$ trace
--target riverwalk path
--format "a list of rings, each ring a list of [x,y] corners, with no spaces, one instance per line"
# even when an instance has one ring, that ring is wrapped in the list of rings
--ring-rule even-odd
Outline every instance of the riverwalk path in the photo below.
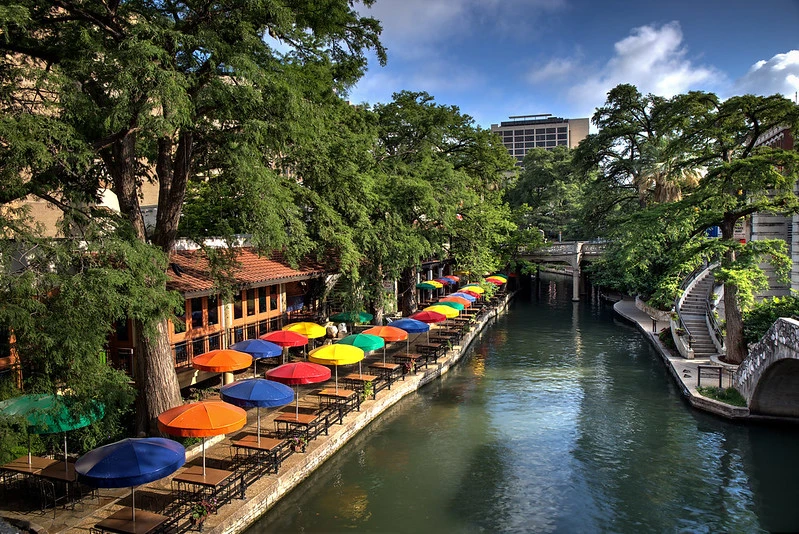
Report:
[[[692,407],[731,419],[745,418],[749,416],[749,410],[745,408],[732,406],[701,395],[697,389],[700,379],[700,367],[708,367],[719,368],[716,363],[707,358],[686,359],[668,349],[658,337],[658,333],[665,328],[669,328],[669,323],[665,321],[654,321],[650,315],[636,307],[634,299],[626,297],[614,304],[615,313],[637,327],[663,359],[668,371],[680,388],[683,395]],[[702,385],[717,385],[717,380],[704,374]],[[729,386],[724,379],[724,387]]]
[[[269,473],[249,482],[243,500],[237,493],[229,503],[219,507],[216,512],[208,515],[202,525],[202,532],[210,534],[237,533],[243,531],[286,494],[299,484],[361,430],[400,399],[444,374],[462,358],[473,341],[479,339],[485,329],[497,316],[506,312],[511,296],[505,295],[495,301],[465,333],[461,339],[434,362],[391,383],[391,389],[383,389],[373,398],[363,399],[359,410],[348,413],[341,421],[330,426],[327,435],[321,435],[308,443],[304,452],[295,452],[282,461],[277,474]],[[61,533],[90,533],[95,525],[132,504],[130,489],[102,489],[80,499],[72,505],[32,511],[30,503],[6,501],[0,504],[0,516],[21,528],[20,532]],[[137,510],[147,510],[168,515],[175,493],[171,476],[135,489],[135,505]],[[235,434],[206,439],[206,465],[212,469],[224,469],[229,465],[233,453],[232,441],[245,434],[256,434],[256,423],[252,412],[246,427]],[[318,388],[300,386],[299,408],[318,405],[318,398],[310,392]],[[202,466],[200,446],[196,446],[186,450],[186,466]],[[281,412],[278,408],[265,415],[262,409],[262,430],[272,429],[273,421]],[[426,334],[417,334],[410,345],[425,341]],[[405,353],[405,342],[395,344],[394,350]],[[192,532],[186,525],[187,520],[181,520],[181,532]],[[383,358],[382,353],[371,358]]]

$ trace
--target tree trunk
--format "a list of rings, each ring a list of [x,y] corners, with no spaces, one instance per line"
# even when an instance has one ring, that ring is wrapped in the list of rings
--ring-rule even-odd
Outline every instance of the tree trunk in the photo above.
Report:
[[[180,390],[169,340],[169,320],[164,318],[149,326],[141,321],[135,321],[136,338],[136,428],[137,434],[158,434],[155,419],[158,414],[181,403]],[[159,210],[154,238],[158,238],[156,244],[166,253],[170,252],[175,236],[190,166],[187,159],[191,154],[191,134],[181,136],[174,166],[171,160],[171,142],[159,142],[159,154],[156,171],[159,177]],[[148,241],[139,203],[138,181],[136,176],[135,135],[129,134],[118,141],[103,155],[106,166],[114,181],[114,191],[117,195],[122,213],[130,220],[138,239]],[[170,201],[178,203],[170,206],[162,214],[161,207]],[[176,171],[180,171],[180,176],[174,177]],[[175,186],[180,187],[182,191],[175,191]]]
[[[155,325],[155,331],[148,337],[142,325],[136,324],[137,342],[136,365],[136,385],[137,389],[136,412],[136,426],[137,434],[160,435],[156,423],[157,416],[164,411],[182,403],[177,375],[175,371],[174,361],[169,343],[168,329],[171,325],[167,319],[163,319]]]
[[[744,342],[742,316],[737,297],[738,287],[726,280],[724,287],[724,296],[726,331],[725,341],[726,347],[726,359],[728,363],[739,364],[744,360],[747,354],[747,349]],[[734,228],[737,218],[725,217],[720,227],[723,239],[732,241],[734,236]],[[735,261],[735,251],[729,248],[725,255],[725,263],[729,265]]]
[[[416,311],[417,306],[415,289],[417,272],[415,267],[408,268],[405,268],[402,272],[399,286],[399,290],[401,302],[401,308],[403,316],[407,316]]]

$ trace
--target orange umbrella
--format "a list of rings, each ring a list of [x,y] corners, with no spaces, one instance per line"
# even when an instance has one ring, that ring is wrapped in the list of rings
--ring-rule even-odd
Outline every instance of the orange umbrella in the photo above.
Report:
[[[452,302],[460,304],[466,307],[471,306],[471,302],[468,300],[461,297],[453,296],[443,297],[443,298],[439,299],[440,302]]]
[[[408,340],[409,344],[409,337],[406,331],[396,327],[388,326],[375,326],[364,331],[363,333],[378,336],[382,338],[387,342],[394,342],[404,340]],[[384,345],[384,362],[385,364],[386,350]]]
[[[160,431],[172,435],[184,437],[202,437],[203,476],[205,474],[205,438],[228,433],[242,428],[246,423],[246,410],[222,401],[202,401],[178,406],[160,414],[157,419],[157,424]]]
[[[223,373],[235,371],[247,368],[252,364],[252,356],[246,353],[228,349],[221,349],[204,353],[192,359],[192,366],[202,371]]]

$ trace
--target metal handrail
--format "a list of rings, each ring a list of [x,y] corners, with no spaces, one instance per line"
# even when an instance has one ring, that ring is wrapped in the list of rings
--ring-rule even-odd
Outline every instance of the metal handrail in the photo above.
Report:
[[[676,311],[678,327],[686,332],[688,336],[688,349],[692,348],[693,337],[690,330],[684,322],[682,317],[681,310],[682,302],[687,293],[685,290],[704,272],[712,268],[716,264],[708,261],[708,259],[704,259],[702,263],[693,269],[693,270],[683,281],[680,285],[681,293],[675,298],[673,310]],[[708,317],[714,317],[711,312]]]

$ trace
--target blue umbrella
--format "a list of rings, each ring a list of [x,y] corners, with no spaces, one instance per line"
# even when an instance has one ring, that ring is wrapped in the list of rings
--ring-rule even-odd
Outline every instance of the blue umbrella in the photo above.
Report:
[[[245,409],[256,407],[257,411],[257,419],[258,439],[260,443],[260,407],[268,408],[282,406],[291,403],[294,399],[294,393],[290,386],[274,381],[256,378],[239,381],[223,386],[220,391],[222,400]]]
[[[132,487],[132,518],[135,522],[135,486],[163,478],[173,473],[185,463],[185,448],[181,444],[166,438],[150,437],[152,438],[129,438],[91,450],[76,461],[75,470],[82,481],[99,488],[111,488]]]
[[[276,344],[262,339],[247,339],[230,345],[230,349],[250,354],[254,360],[254,376],[257,376],[257,360],[260,359],[281,356],[283,348]]]
[[[394,321],[390,323],[390,326],[396,327],[406,331],[409,333],[420,333],[429,331],[430,326],[424,322],[409,318],[403,318]]]
[[[468,300],[471,302],[473,302],[477,300],[473,295],[470,295],[466,293],[459,292],[455,292],[450,295],[451,296],[457,296]]]

